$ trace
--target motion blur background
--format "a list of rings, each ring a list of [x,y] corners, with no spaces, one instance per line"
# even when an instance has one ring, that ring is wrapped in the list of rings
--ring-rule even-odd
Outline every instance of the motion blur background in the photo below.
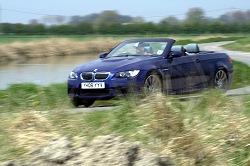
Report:
[[[133,34],[162,33],[166,34],[181,33],[187,34],[194,33],[225,33],[248,32],[250,28],[250,1],[244,0],[240,2],[236,0],[206,1],[188,0],[168,1],[160,0],[155,1],[135,0],[122,0],[118,1],[108,0],[99,1],[97,0],[89,1],[73,0],[75,1],[62,0],[48,1],[50,0],[37,1],[27,0],[23,1],[15,0],[0,0],[0,33],[5,34],[20,34],[33,35],[56,34],[75,34],[79,35],[86,34]]]

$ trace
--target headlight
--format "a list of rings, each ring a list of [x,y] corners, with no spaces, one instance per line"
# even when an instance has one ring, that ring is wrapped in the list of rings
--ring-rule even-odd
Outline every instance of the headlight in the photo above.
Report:
[[[76,73],[75,72],[71,72],[69,76],[70,79],[77,79],[78,77]]]
[[[128,78],[137,76],[140,70],[133,70],[131,71],[127,71],[119,72],[115,74],[115,77],[122,78]]]

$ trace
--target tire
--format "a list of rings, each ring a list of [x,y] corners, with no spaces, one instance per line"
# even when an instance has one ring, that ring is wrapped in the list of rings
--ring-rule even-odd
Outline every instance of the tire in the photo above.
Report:
[[[145,94],[147,95],[157,93],[162,93],[162,81],[159,75],[155,73],[152,73],[148,75],[145,80],[144,83],[143,89]]]
[[[221,69],[217,71],[214,78],[214,85],[215,89],[220,89],[218,90],[226,91],[228,87],[228,78],[227,73],[223,70]]]
[[[78,106],[83,105],[86,107],[88,107],[94,104],[95,100],[96,99],[84,99],[86,100],[78,98],[74,98],[72,99],[71,100],[72,104],[76,107],[80,107]]]
[[[73,98],[72,97],[71,102],[75,107],[79,107],[77,106],[81,105],[81,103],[79,99],[77,98]]]
[[[96,99],[87,99],[82,101],[82,105],[85,105],[83,106],[88,107],[94,104],[95,100]]]

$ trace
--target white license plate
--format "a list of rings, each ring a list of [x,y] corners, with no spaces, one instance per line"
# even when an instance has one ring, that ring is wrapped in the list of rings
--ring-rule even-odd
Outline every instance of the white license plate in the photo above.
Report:
[[[89,83],[84,82],[86,83],[81,83],[81,88],[84,89],[104,89],[105,87],[105,83],[103,82],[87,82]]]

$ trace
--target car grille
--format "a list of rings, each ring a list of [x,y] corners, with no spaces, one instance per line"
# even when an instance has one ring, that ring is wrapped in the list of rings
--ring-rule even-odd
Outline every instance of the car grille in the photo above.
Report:
[[[82,79],[87,80],[91,80],[92,78],[92,72],[83,72],[82,75]]]
[[[86,89],[82,90],[82,88],[79,92],[80,95],[83,96],[106,96],[110,95],[110,90],[108,89]]]
[[[95,74],[95,79],[98,80],[103,80],[108,79],[106,78],[110,75],[109,74],[108,72],[99,72]]]
[[[82,79],[85,80],[92,80],[94,78],[96,80],[103,80],[107,79],[110,73],[108,72],[99,72],[95,73],[89,72],[83,72],[82,75]]]

